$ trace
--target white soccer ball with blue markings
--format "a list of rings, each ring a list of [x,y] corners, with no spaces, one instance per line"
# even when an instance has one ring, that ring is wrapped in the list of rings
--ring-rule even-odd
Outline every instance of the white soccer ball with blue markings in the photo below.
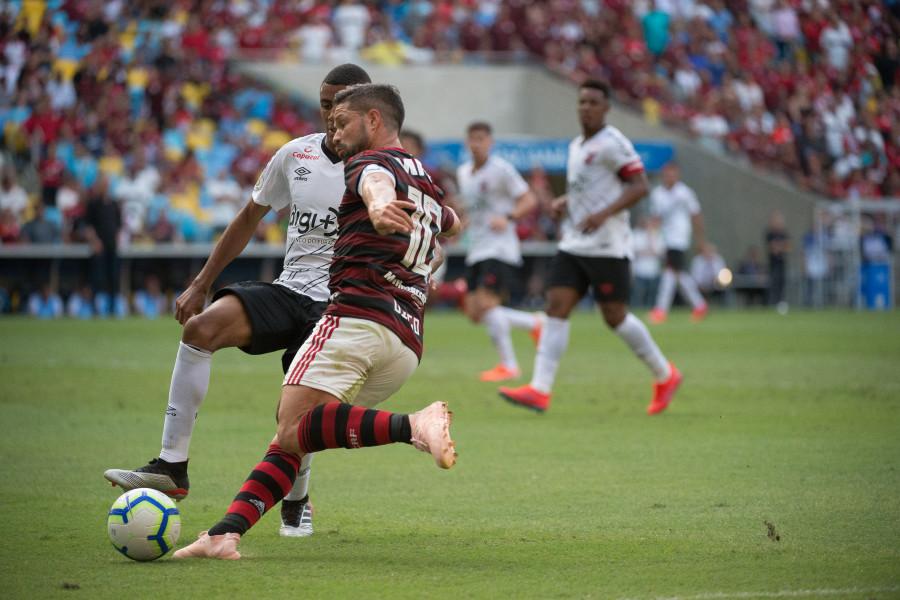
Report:
[[[174,548],[180,533],[181,525],[180,513],[173,500],[161,492],[148,488],[138,488],[122,494],[113,504],[108,514],[107,524],[109,537],[114,547],[123,555],[136,561],[151,561],[161,557]]]

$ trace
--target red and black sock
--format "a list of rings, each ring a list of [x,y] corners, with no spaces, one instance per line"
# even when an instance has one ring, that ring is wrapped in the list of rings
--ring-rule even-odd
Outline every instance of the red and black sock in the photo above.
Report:
[[[276,444],[271,444],[264,458],[252,471],[221,521],[208,530],[208,535],[219,535],[230,532],[235,532],[242,535],[250,528],[270,509],[285,497],[292,487],[299,468],[300,460],[295,456],[284,451]]]
[[[411,443],[411,429],[408,415],[366,408],[335,401],[317,406],[301,418],[298,429],[298,438],[301,451],[307,453],[339,447],[348,449],[381,445],[393,443]]]

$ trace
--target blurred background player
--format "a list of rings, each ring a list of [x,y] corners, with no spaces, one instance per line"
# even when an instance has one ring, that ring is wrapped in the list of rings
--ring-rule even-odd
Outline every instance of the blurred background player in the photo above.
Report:
[[[223,348],[238,347],[250,355],[285,350],[281,363],[285,371],[322,314],[329,296],[328,281],[340,201],[344,192],[344,164],[334,150],[331,124],[326,133],[317,133],[290,141],[277,151],[257,181],[250,200],[228,227],[199,274],[176,302],[176,317],[184,327],[172,377],[160,455],[136,470],[109,469],[103,476],[125,489],[151,487],[180,500],[189,494],[188,453],[195,419],[209,385],[212,354]],[[287,207],[291,209],[287,233],[284,269],[276,282],[240,282],[217,291],[210,306],[203,309],[212,284],[227,265],[241,253],[270,209],[280,210]],[[312,510],[307,498],[311,457],[306,456],[293,487],[282,506],[282,536],[312,535]],[[320,89],[320,110],[323,123],[329,124],[335,94],[350,85],[370,82],[369,74],[354,64],[345,64],[334,68],[325,78]]]
[[[241,537],[290,490],[303,456],[331,448],[357,448],[399,443],[411,444],[418,450],[430,453],[440,468],[451,468],[457,457],[449,434],[450,416],[445,402],[436,402],[409,416],[370,408],[396,392],[417,367],[423,351],[424,306],[437,236],[455,234],[461,225],[453,210],[441,204],[442,191],[432,182],[419,161],[402,149],[398,137],[405,111],[396,87],[370,84],[348,89],[334,97],[335,146],[346,163],[346,191],[340,206],[339,228],[330,275],[331,302],[315,330],[300,349],[285,376],[278,411],[278,431],[263,460],[253,469],[223,518],[190,545],[175,552],[175,558],[240,559],[237,545]]]
[[[642,162],[633,145],[618,129],[605,123],[605,116],[609,109],[609,87],[603,82],[588,79],[579,88],[578,115],[583,134],[570,142],[567,167],[567,194],[554,201],[554,208],[565,215],[561,225],[562,237],[550,268],[547,296],[547,317],[541,334],[531,384],[515,388],[500,387],[501,396],[515,404],[541,412],[549,407],[551,392],[561,358],[567,348],[569,337],[569,315],[591,286],[605,321],[651,371],[656,381],[647,414],[656,414],[666,409],[681,381],[682,375],[664,356],[643,323],[628,310],[632,245],[628,209],[646,195],[649,187]]]
[[[661,219],[661,230],[666,249],[666,263],[660,282],[655,306],[648,316],[650,321],[657,324],[665,321],[672,304],[677,286],[692,308],[692,319],[698,321],[704,318],[708,310],[708,306],[687,268],[686,259],[686,252],[690,249],[692,232],[698,249],[704,248],[704,229],[700,205],[695,192],[680,179],[680,168],[674,163],[670,162],[662,169],[662,183],[654,188],[650,195],[650,211]]]
[[[487,122],[473,122],[467,129],[466,144],[472,158],[457,169],[460,205],[463,211],[469,237],[467,254],[465,258],[467,289],[464,305],[465,313],[473,323],[484,323],[501,361],[493,368],[481,373],[480,380],[494,382],[517,378],[520,373],[510,333],[511,326],[528,330],[534,338],[538,337],[542,319],[538,315],[502,306],[509,298],[510,287],[520,275],[520,268],[523,263],[515,221],[531,213],[537,207],[537,201],[527,183],[510,163],[490,153],[493,145],[492,128]]]

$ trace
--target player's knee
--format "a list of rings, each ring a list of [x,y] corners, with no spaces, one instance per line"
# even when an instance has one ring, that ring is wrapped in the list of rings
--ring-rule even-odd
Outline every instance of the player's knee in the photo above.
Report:
[[[185,323],[182,338],[182,342],[203,350],[213,352],[219,349],[217,345],[217,333],[220,329],[207,317],[202,313],[192,317]]]
[[[279,419],[276,436],[276,440],[279,446],[285,451],[290,453],[299,454],[300,452],[298,437],[298,422],[293,420]]]
[[[607,326],[612,329],[616,329],[624,320],[627,314],[627,310],[625,308],[603,308],[602,312],[604,320]]]

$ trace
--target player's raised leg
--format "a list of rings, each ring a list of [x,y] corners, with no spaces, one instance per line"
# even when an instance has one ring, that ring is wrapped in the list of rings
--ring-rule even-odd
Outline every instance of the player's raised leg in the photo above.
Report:
[[[661,412],[667,408],[682,380],[682,375],[674,365],[666,359],[643,322],[630,312],[625,302],[601,302],[599,305],[606,323],[629,347],[636,356],[646,365],[653,375],[655,380],[651,402],[647,409],[648,414],[652,415]]]
[[[189,480],[187,470],[189,450],[194,424],[209,385],[212,354],[222,348],[246,346],[251,339],[251,325],[241,301],[232,295],[225,295],[217,300],[201,313],[189,318],[185,324],[182,337],[176,357],[164,419],[162,442],[159,458],[152,459],[148,464],[133,470],[109,469],[103,476],[112,483],[127,490],[143,487],[156,489],[179,500],[189,494]]]
[[[515,388],[500,387],[499,393],[505,399],[514,404],[540,412],[546,411],[550,403],[552,389],[560,361],[568,346],[570,325],[568,317],[583,295],[585,286],[574,282],[572,287],[564,286],[554,286],[547,291],[547,304],[546,317],[538,344],[532,379],[529,384]],[[560,266],[557,259],[554,266]]]

